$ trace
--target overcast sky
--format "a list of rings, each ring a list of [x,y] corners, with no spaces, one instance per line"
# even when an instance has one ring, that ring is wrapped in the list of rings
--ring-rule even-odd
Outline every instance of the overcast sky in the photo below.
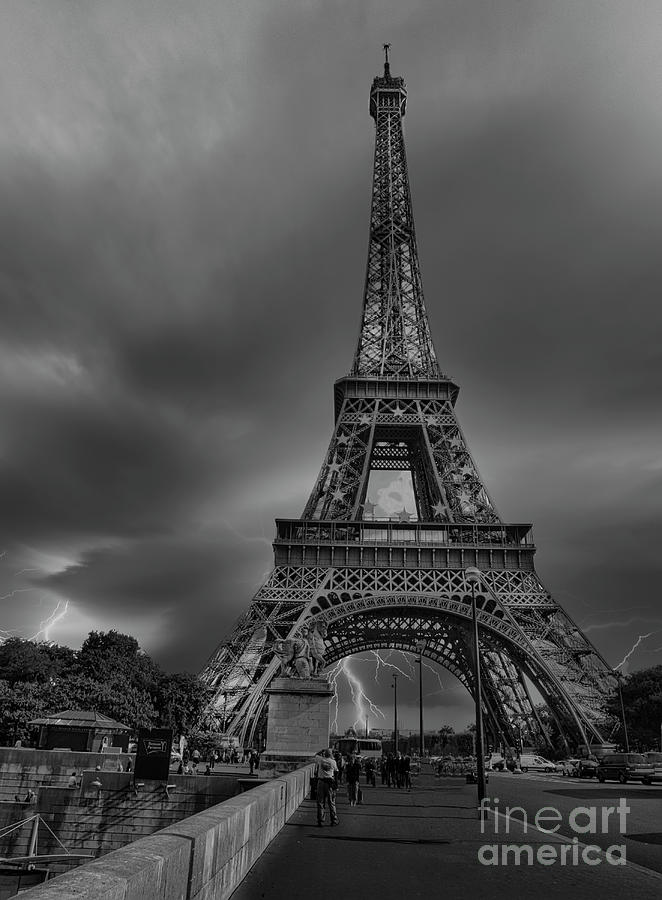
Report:
[[[405,77],[409,92],[405,134],[427,308],[440,364],[462,386],[456,412],[503,520],[534,522],[538,571],[553,596],[573,615],[612,665],[618,664],[640,636],[649,633],[626,664],[636,668],[662,663],[661,561],[662,213],[662,10],[655,0],[463,0],[426,2],[171,0],[5,0],[0,6],[0,417],[0,587],[3,629],[31,637],[57,605],[69,607],[47,636],[77,647],[91,628],[130,631],[166,668],[198,670],[249,602],[272,564],[273,519],[300,516],[331,434],[333,380],[349,371],[359,323],[367,246],[374,127],[367,110],[371,79],[381,71],[381,43],[391,41],[392,73]],[[443,674],[446,691],[430,699],[431,716],[463,725],[470,717],[466,696]]]

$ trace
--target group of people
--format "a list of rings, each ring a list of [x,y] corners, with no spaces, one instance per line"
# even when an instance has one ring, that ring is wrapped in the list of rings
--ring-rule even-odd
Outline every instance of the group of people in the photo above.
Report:
[[[237,765],[240,761],[239,750],[235,747],[224,748],[219,752],[215,749],[210,752],[205,763],[199,750],[195,749],[191,752],[185,747],[176,774],[198,774],[200,765],[205,765],[204,775],[211,775],[217,764],[228,764]],[[259,763],[259,755],[254,748],[246,748],[242,754],[241,762],[249,765],[251,775]]]
[[[316,780],[315,796],[317,807],[317,818],[318,826],[323,826],[328,807],[331,826],[338,824],[336,804],[336,795],[339,784],[346,783],[350,808],[362,803],[362,792],[360,784],[361,762],[353,752],[345,759],[340,752],[326,749],[315,757],[316,768],[314,773]],[[385,754],[379,761],[369,756],[363,760],[363,769],[367,785],[376,786],[376,769],[379,762],[382,785],[405,789],[411,791],[411,758],[398,752]]]
[[[352,752],[346,760],[340,753],[329,748],[323,751],[315,757],[316,767],[314,775],[316,779],[315,795],[317,810],[317,822],[319,827],[323,826],[327,807],[330,815],[330,825],[335,826],[339,823],[336,805],[336,795],[338,787],[344,779],[347,785],[348,798],[350,807],[362,803],[362,792],[360,786],[361,761]]]
[[[384,754],[381,759],[380,764],[381,784],[390,787],[394,787],[411,791],[412,784],[411,779],[411,758],[407,755],[403,755],[399,750],[395,755],[392,753]]]

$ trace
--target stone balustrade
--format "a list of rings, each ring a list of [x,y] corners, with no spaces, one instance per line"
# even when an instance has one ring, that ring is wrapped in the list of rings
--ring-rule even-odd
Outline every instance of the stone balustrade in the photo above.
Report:
[[[308,794],[313,767],[309,765],[270,781],[113,852],[22,894],[28,900],[163,900],[221,900],[230,896],[262,853]]]

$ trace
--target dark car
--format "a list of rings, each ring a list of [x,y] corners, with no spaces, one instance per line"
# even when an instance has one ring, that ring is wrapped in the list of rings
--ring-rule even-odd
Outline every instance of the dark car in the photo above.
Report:
[[[632,753],[613,753],[603,756],[597,768],[597,778],[601,783],[607,780],[617,780],[622,784],[626,784],[629,780],[640,781],[647,785],[651,784],[654,774],[653,764],[648,762],[642,754]]]
[[[597,774],[599,766],[599,762],[594,759],[587,758],[578,760],[575,769],[575,774],[580,778],[590,778],[597,777]]]

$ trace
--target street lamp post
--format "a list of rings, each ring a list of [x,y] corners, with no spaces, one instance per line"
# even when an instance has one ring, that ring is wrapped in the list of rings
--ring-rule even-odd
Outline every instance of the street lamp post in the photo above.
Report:
[[[419,673],[419,754],[422,761],[424,754],[424,736],[423,713],[423,680],[422,676],[423,656],[423,652],[426,646],[426,642],[422,640],[416,643],[416,649],[418,653]]]
[[[479,642],[478,637],[478,628],[476,602],[476,585],[481,583],[480,571],[474,567],[465,568],[465,577],[471,588],[472,606],[473,641],[475,698],[476,738],[477,787],[479,817],[481,816],[482,802],[485,796],[485,779],[482,716],[482,697]]]
[[[399,740],[398,729],[397,702],[397,682],[398,674],[394,673],[393,674],[394,702],[394,753],[397,753]]]
[[[621,672],[615,670],[615,674],[617,679],[618,688],[624,735],[626,753],[629,753],[629,740],[626,721],[623,697],[622,692],[622,680],[623,676]]]

